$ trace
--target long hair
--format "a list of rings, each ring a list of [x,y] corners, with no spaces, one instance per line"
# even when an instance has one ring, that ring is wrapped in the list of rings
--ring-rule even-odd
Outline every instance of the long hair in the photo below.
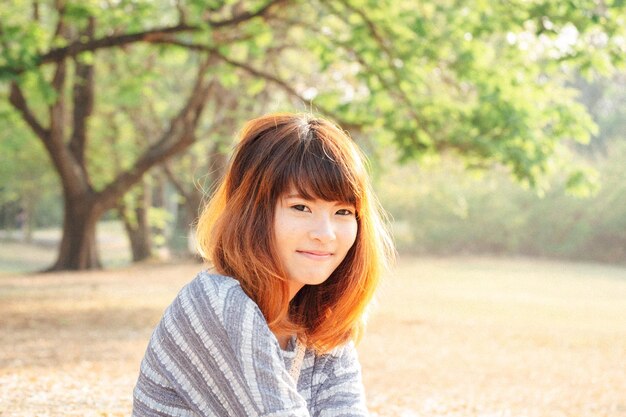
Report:
[[[371,189],[364,156],[346,133],[328,121],[307,115],[276,113],[251,120],[243,128],[226,175],[199,218],[197,230],[197,239],[201,256],[220,273],[237,279],[248,296],[257,303],[271,330],[277,334],[296,334],[307,341],[307,345],[320,353],[326,352],[352,339],[357,340],[361,337],[366,309],[373,296],[381,275],[394,252],[392,242],[385,226],[384,215]],[[325,282],[316,286],[305,285],[290,302],[288,281],[276,254],[273,229],[275,209],[278,199],[292,186],[304,197],[351,203],[356,207],[357,237],[345,258]]]

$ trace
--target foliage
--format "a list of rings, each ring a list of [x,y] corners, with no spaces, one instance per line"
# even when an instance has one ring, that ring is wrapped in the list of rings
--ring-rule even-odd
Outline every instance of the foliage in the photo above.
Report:
[[[457,254],[461,253],[484,254],[528,255],[608,262],[626,262],[626,199],[626,178],[623,167],[626,162],[626,147],[624,141],[615,141],[611,146],[607,157],[596,160],[594,164],[601,176],[602,187],[592,196],[581,198],[566,192],[568,179],[562,174],[553,179],[553,188],[542,195],[524,189],[513,183],[501,169],[473,177],[464,173],[459,162],[447,159],[440,165],[419,168],[412,164],[399,168],[392,168],[380,180],[377,188],[383,204],[393,215],[396,240],[401,251],[417,253]]]
[[[626,72],[618,72],[609,77],[602,77],[589,81],[579,78],[574,81],[574,85],[580,92],[578,100],[583,104],[600,128],[598,132],[592,138],[588,146],[577,146],[577,152],[589,154],[606,154],[607,149],[613,140],[623,140],[626,129]]]
[[[576,69],[585,70],[611,71],[614,65],[623,65],[624,7],[616,4],[601,12],[593,1],[552,7],[552,3],[530,2],[444,2],[415,4],[410,2],[345,2],[328,3],[329,13],[321,20],[318,36],[308,38],[308,45],[322,56],[320,70],[336,71],[336,61],[349,62],[348,72],[356,79],[355,85],[347,86],[348,94],[321,94],[318,102],[341,109],[346,119],[373,127],[372,135],[389,137],[399,147],[401,160],[432,155],[450,149],[458,153],[470,168],[500,163],[508,167],[517,179],[532,186],[541,186],[541,179],[562,166],[554,159],[556,148],[564,138],[586,143],[596,128],[583,108],[573,100],[573,91],[562,83],[567,74]],[[593,43],[594,36],[601,37],[605,42]],[[593,65],[601,60],[605,65]]]
[[[207,49],[216,48],[226,66],[211,69],[225,87],[240,87],[241,74],[228,68],[267,68],[267,52],[273,49],[282,49],[275,72],[256,71],[256,82],[247,87],[250,93],[263,88],[269,74],[286,83],[305,98],[312,95],[314,108],[334,112],[339,120],[375,129],[375,136],[392,138],[401,150],[401,158],[418,157],[450,148],[457,150],[471,167],[498,162],[510,167],[517,178],[533,185],[549,170],[555,146],[564,138],[585,142],[595,128],[585,112],[570,99],[571,93],[560,80],[564,71],[610,72],[615,65],[623,65],[624,6],[617,2],[600,5],[593,1],[559,4],[551,2],[458,2],[452,0],[416,5],[411,2],[345,0],[292,5],[268,18],[252,18],[235,33],[210,26],[202,17],[212,10],[214,19],[229,17],[228,2],[192,1],[182,5],[182,14],[164,2],[133,1],[106,8],[95,2],[66,2],[64,17],[81,28],[89,15],[98,21],[96,38],[110,36],[112,30],[131,33],[181,22],[194,28],[178,38],[158,40],[165,45],[189,44]],[[15,79],[15,68],[21,68],[22,78],[31,76],[33,87],[50,101],[55,93],[47,86],[41,51],[66,46],[69,41],[54,35],[54,9],[45,4],[39,4],[39,22],[29,18],[27,2],[12,2],[2,26],[3,51],[0,62],[4,79]],[[124,68],[113,77],[123,75],[113,102],[142,102],[155,96],[140,85],[148,77],[166,76],[164,82],[174,88],[178,77],[169,77],[161,71],[146,71],[142,64],[134,71]],[[164,45],[157,57],[150,48],[133,47],[132,54],[124,54],[128,62],[154,60],[160,63],[186,61],[184,49],[172,54]],[[84,61],[99,59],[92,50],[77,56]],[[245,4],[247,10],[259,10],[265,3],[252,1]],[[160,98],[170,104],[171,93]]]

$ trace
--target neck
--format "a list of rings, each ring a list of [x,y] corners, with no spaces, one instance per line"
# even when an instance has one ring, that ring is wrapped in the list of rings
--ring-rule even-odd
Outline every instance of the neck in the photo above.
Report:
[[[289,301],[291,301],[299,291],[300,289],[304,287],[304,284],[292,281],[288,281],[289,289]]]

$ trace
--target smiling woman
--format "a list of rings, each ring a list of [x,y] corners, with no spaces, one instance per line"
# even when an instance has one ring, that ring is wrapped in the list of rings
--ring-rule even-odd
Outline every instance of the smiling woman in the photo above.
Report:
[[[333,123],[307,115],[271,114],[248,122],[243,129],[226,176],[200,217],[197,232],[200,251],[210,267],[184,288],[165,313],[150,341],[134,393],[134,416],[182,415],[367,416],[359,363],[354,344],[361,336],[364,314],[377,286],[381,273],[393,254],[392,244],[383,222],[382,213],[371,190],[363,156],[350,138]]]
[[[278,199],[275,212],[274,225],[274,235],[277,257],[284,271],[289,287],[289,297],[291,300],[304,285],[318,285],[323,283],[342,262],[355,241],[358,229],[354,204],[339,201],[311,200],[301,196],[291,188],[286,195]]]

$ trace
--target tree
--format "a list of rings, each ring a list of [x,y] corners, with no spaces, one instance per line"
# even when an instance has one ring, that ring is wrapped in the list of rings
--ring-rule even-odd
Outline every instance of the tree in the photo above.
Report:
[[[563,4],[550,1],[464,2],[450,0],[434,2],[339,0],[300,2],[286,0],[214,1],[123,1],[102,8],[101,3],[56,0],[54,6],[34,0],[25,11],[24,2],[11,2],[0,29],[2,46],[0,76],[10,83],[8,99],[32,131],[44,144],[63,185],[65,204],[64,232],[58,260],[52,269],[78,269],[98,266],[94,230],[96,220],[117,202],[150,168],[191,147],[213,80],[235,90],[242,74],[272,85],[287,98],[311,105],[360,135],[374,136],[383,147],[394,142],[404,159],[448,152],[459,153],[469,167],[484,167],[496,163],[506,165],[517,179],[535,187],[548,170],[556,168],[555,151],[566,140],[586,141],[595,128],[584,108],[573,101],[565,82],[571,71],[609,71],[624,61],[624,5],[587,0]],[[139,153],[133,163],[101,187],[92,185],[86,154],[93,111],[99,67],[119,49],[166,64],[173,62],[172,51],[183,51],[187,69],[195,67],[195,79],[179,109],[163,127],[158,140]],[[170,90],[172,107],[181,97],[179,86]],[[175,86],[177,73],[161,75]],[[120,72],[121,81],[132,75]],[[582,178],[575,170],[572,178]],[[71,121],[71,131],[64,128]]]
[[[96,247],[95,228],[98,219],[109,209],[114,208],[118,201],[149,169],[191,145],[195,139],[195,129],[205,104],[211,84],[206,78],[206,71],[214,61],[213,54],[207,53],[202,54],[195,81],[184,104],[162,132],[159,140],[145,150],[133,165],[99,190],[93,189],[85,155],[89,133],[87,122],[93,111],[95,70],[97,63],[92,54],[99,49],[127,45],[134,42],[158,40],[169,33],[198,31],[202,28],[181,23],[173,26],[131,34],[96,37],[96,12],[93,7],[66,2],[56,2],[53,12],[57,14],[56,25],[49,45],[64,44],[38,56],[38,44],[31,38],[40,34],[40,5],[36,1],[33,5],[33,17],[25,31],[19,32],[19,23],[2,26],[5,60],[10,64],[16,64],[11,53],[16,51],[15,42],[25,40],[27,45],[17,53],[28,53],[28,47],[34,54],[8,69],[3,69],[5,74],[20,76],[10,82],[9,100],[35,134],[43,143],[61,180],[64,194],[65,214],[62,239],[58,258],[50,270],[100,268]],[[47,96],[48,125],[44,124],[33,109],[24,92],[24,84],[34,74]],[[261,16],[276,2],[272,2],[255,12],[242,11],[225,20],[206,22],[211,26],[235,26],[256,16]],[[66,105],[68,69],[73,68],[71,94],[73,107],[71,113]],[[42,64],[51,63],[55,66],[51,81],[46,81]],[[71,133],[64,130],[67,119],[72,121]],[[34,61],[31,66],[24,66],[30,59]],[[14,14],[19,8],[16,4]],[[19,39],[20,35],[27,39]]]

